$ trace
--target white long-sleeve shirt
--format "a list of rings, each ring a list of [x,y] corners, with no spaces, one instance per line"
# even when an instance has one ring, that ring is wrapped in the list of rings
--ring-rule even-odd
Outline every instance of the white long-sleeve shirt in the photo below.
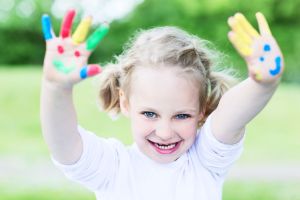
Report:
[[[115,139],[104,139],[79,127],[79,131],[83,141],[83,152],[79,161],[72,165],[62,165],[53,159],[55,165],[63,171],[67,177],[82,184],[94,192],[99,200],[166,200],[217,200],[222,198],[222,188],[225,176],[232,165],[239,157],[242,151],[243,139],[236,144],[232,145],[228,145],[221,143],[215,139],[211,132],[210,121],[210,116],[201,129],[199,129],[194,143],[189,150],[174,162],[166,164],[161,164],[152,160],[142,153],[135,144],[127,147]]]

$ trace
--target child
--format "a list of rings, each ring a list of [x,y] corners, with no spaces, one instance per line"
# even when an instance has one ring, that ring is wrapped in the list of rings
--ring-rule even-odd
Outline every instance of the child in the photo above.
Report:
[[[264,17],[260,12],[256,15],[260,30],[260,34],[249,24],[243,15],[238,13],[228,20],[231,29],[229,39],[247,63],[250,77],[230,89],[232,78],[224,73],[212,71],[216,64],[214,60],[216,52],[208,48],[208,43],[177,28],[171,27],[160,27],[140,32],[122,55],[118,57],[116,64],[109,64],[104,72],[99,75],[102,79],[99,95],[103,109],[116,114],[120,112],[130,119],[134,143],[131,147],[126,147],[116,139],[104,139],[78,126],[72,99],[72,90],[74,85],[85,78],[100,73],[100,68],[95,65],[86,65],[89,55],[107,31],[107,26],[101,27],[84,43],[92,19],[87,18],[82,21],[72,38],[70,32],[75,12],[71,11],[65,15],[60,36],[55,38],[48,15],[43,17],[43,29],[47,45],[44,66],[41,100],[41,117],[43,134],[51,152],[54,163],[70,178],[84,185],[96,193],[97,199],[123,199],[134,200],[161,199],[165,200],[200,199],[210,200],[221,199],[224,179],[229,169],[241,154],[245,127],[266,105],[278,86],[283,68],[283,58],[279,48],[270,31]]]

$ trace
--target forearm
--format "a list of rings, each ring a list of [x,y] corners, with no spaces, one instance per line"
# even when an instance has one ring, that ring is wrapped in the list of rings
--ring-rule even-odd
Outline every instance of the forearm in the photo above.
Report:
[[[89,57],[96,46],[108,32],[108,24],[101,25],[85,42],[90,27],[92,23],[92,19],[90,16],[83,18],[73,35],[71,34],[73,21],[76,14],[75,10],[72,9],[67,12],[62,21],[60,35],[56,36],[52,27],[50,17],[46,14],[42,16],[42,28],[46,44],[46,49],[43,70],[43,77],[41,99],[41,116],[42,132],[52,154],[56,160],[64,164],[71,164],[76,162],[81,157],[83,146],[81,137],[78,132],[77,127],[77,117],[72,98],[72,89],[74,85],[85,79],[100,73],[101,69],[99,65],[95,64],[88,65],[87,62]]]
[[[229,17],[228,23],[231,29],[228,35],[230,41],[245,61],[249,72],[249,78],[239,84],[231,89],[222,97],[216,110],[212,115],[212,124],[213,134],[222,142],[231,144],[235,143],[241,139],[245,127],[266,105],[275,91],[280,81],[280,78],[284,69],[284,60],[280,49],[275,39],[272,34],[267,22],[263,14],[258,12],[256,16],[259,28],[259,33],[255,30],[247,20],[241,13],[237,13],[233,16]]]
[[[212,127],[214,135],[222,142],[231,144],[232,143],[236,143],[242,136],[243,130],[248,123],[264,108],[271,98],[276,89],[278,85],[279,80],[271,84],[267,83],[262,84],[255,81],[251,78],[249,78],[227,91],[221,99],[219,104],[217,108],[213,114],[213,127]]]
[[[82,150],[82,142],[79,134],[77,128],[77,119],[75,109],[73,104],[72,95],[72,89],[65,89],[57,87],[50,83],[44,80],[42,84],[41,101],[41,119],[42,129],[43,135],[48,145],[51,152],[55,159],[65,164],[69,164],[73,163],[78,160],[81,154]]]

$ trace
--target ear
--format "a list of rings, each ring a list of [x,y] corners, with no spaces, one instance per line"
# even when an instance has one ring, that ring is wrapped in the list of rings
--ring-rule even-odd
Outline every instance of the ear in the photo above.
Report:
[[[203,110],[199,115],[199,120],[202,120],[204,117],[205,115]]]
[[[202,111],[198,114],[198,120],[199,122],[202,121],[205,115],[205,111],[204,110]]]
[[[129,102],[126,96],[125,95],[124,91],[120,89],[119,91],[119,95],[120,105],[121,112],[124,116],[129,117]]]
[[[203,119],[204,115],[204,113],[202,112],[198,114],[198,121],[201,121]]]

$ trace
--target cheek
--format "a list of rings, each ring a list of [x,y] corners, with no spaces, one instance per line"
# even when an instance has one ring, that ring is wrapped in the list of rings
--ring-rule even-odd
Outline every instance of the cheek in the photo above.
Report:
[[[176,128],[176,132],[180,134],[180,136],[184,139],[194,138],[196,134],[197,130],[197,122],[191,120],[191,121],[182,122],[177,124]]]
[[[133,133],[135,138],[138,137],[144,137],[148,135],[153,131],[153,127],[152,123],[146,120],[139,117],[134,117],[136,118],[131,118],[131,125]]]

